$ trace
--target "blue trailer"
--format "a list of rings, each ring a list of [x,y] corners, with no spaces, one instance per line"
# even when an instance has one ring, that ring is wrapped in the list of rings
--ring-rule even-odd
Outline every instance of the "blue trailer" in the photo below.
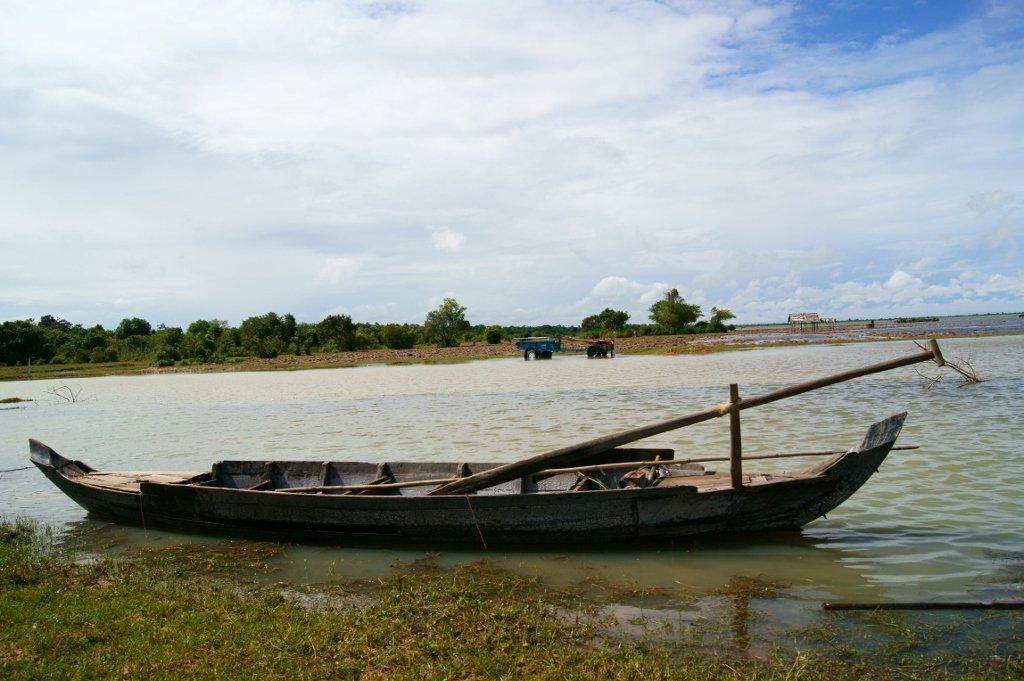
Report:
[[[566,340],[576,345],[572,347],[563,347],[562,338],[548,337],[515,338],[517,350],[522,351],[525,360],[551,359],[555,352],[585,352],[588,358],[610,358],[615,356],[615,344],[613,339],[606,339],[584,340],[572,338]]]

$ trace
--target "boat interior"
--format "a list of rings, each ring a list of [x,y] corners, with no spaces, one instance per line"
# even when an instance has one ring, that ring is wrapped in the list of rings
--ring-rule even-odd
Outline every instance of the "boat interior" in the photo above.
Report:
[[[438,485],[504,465],[496,463],[389,462],[383,463],[243,460],[225,460],[214,463],[210,472],[100,472],[75,462],[65,468],[65,473],[77,474],[79,482],[97,487],[133,493],[139,493],[141,483],[187,484],[244,490],[346,495],[422,496]],[[731,475],[707,470],[698,463],[674,462],[671,449],[618,448],[594,457],[571,468],[542,471],[479,490],[475,495],[504,495],[616,489],[631,487],[661,487],[688,486],[704,492],[731,488]],[[795,472],[749,473],[743,475],[743,485],[768,484],[788,479],[815,477],[808,471]]]

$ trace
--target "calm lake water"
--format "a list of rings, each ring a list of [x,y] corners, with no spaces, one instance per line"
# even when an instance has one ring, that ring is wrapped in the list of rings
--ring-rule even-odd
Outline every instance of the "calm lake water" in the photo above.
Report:
[[[80,396],[74,405],[51,394],[56,381],[0,383],[0,396],[35,400],[0,414],[0,515],[30,517],[63,529],[86,530],[96,551],[181,542],[183,535],[115,526],[90,518],[33,469],[26,470],[29,436],[104,470],[206,470],[215,459],[233,458],[509,461],[574,442],[695,411],[728,400],[728,383],[739,383],[741,395],[750,396],[820,376],[920,352],[910,340],[852,344],[773,348],[693,356],[629,356],[601,362],[570,355],[543,362],[502,359],[441,366],[381,366],[282,373],[183,374],[65,380]],[[910,413],[898,445],[920,445],[920,449],[894,452],[868,484],[832,514],[807,526],[801,533],[688,541],[661,547],[604,546],[569,552],[466,548],[293,546],[273,562],[270,580],[317,584],[340,579],[380,577],[426,555],[443,564],[487,558],[555,585],[598,583],[682,594],[716,590],[736,578],[755,578],[785,583],[783,597],[763,606],[794,626],[817,621],[821,601],[966,600],[1021,598],[1024,581],[1024,421],[1024,335],[941,340],[946,358],[969,362],[985,382],[961,387],[952,371],[930,388],[926,377],[941,373],[930,363],[877,375],[743,412],[745,454],[846,448],[855,444],[871,421],[905,410]],[[728,454],[728,422],[722,419],[654,437],[642,444],[673,447],[678,457]],[[789,459],[773,467],[795,468],[813,460]]]

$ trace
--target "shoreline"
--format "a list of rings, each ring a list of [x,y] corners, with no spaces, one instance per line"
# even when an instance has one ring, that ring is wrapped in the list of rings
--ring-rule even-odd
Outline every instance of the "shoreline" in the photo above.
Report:
[[[859,322],[855,325],[838,325],[834,328],[814,331],[792,331],[787,327],[746,327],[725,333],[616,337],[616,354],[692,354],[782,346],[853,342],[870,342],[899,339],[956,337],[966,335],[948,332],[923,333],[919,330],[896,326],[873,328]],[[147,373],[289,370],[350,367],[380,364],[391,365],[461,362],[503,358],[523,358],[513,340],[495,344],[477,344],[446,348],[426,346],[398,350],[378,349],[307,355],[286,355],[266,359],[250,358],[230,363],[148,368]],[[587,342],[566,339],[563,345],[576,351],[564,353],[568,356],[584,353]]]
[[[455,347],[420,346],[409,349],[373,349],[309,355],[282,355],[275,358],[243,358],[222,363],[192,364],[158,367],[141,362],[114,362],[99,364],[53,365],[39,364],[28,367],[0,367],[0,383],[27,380],[53,380],[94,377],[194,373],[223,373],[245,371],[288,371],[312,369],[347,368],[362,366],[460,363],[480,360],[524,358],[513,340],[494,344],[480,343]],[[616,337],[616,355],[637,354],[683,355],[777,347],[941,338],[961,338],[997,335],[1021,335],[1024,331],[1015,328],[989,329],[946,328],[925,323],[899,324],[884,322],[872,327],[863,322],[846,322],[827,328],[800,331],[781,325],[741,327],[727,333]],[[564,347],[577,350],[565,356],[583,355],[589,341],[564,338]]]

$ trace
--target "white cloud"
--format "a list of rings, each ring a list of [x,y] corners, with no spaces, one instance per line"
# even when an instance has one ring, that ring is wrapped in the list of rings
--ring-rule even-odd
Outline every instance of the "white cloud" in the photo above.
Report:
[[[793,310],[820,308],[835,313],[905,314],[915,304],[950,313],[1024,308],[1019,247],[1024,215],[1020,139],[1024,139],[1021,15],[994,4],[962,21],[912,38],[878,27],[887,38],[855,49],[802,38],[797,18],[809,4],[720,3],[555,3],[539,0],[497,5],[440,0],[400,3],[264,0],[81,4],[44,0],[7,7],[0,33],[0,185],[6,189],[0,223],[0,320],[54,314],[79,322],[113,325],[127,313],[179,325],[210,316],[238,321],[272,307],[311,320],[342,308],[369,321],[419,321],[444,291],[458,291],[471,319],[489,323],[573,323],[610,305],[639,318],[671,286],[705,308],[728,307],[741,323],[778,320]],[[50,264],[45,281],[35,271],[41,249]]]
[[[461,251],[466,240],[466,236],[449,228],[440,228],[432,231],[432,239],[434,248],[440,251],[455,253]]]
[[[902,270],[896,270],[884,284],[884,288],[896,296],[904,296],[917,294],[920,290],[924,288],[924,282]]]
[[[331,257],[325,262],[319,272],[316,278],[316,283],[321,284],[336,285],[351,278],[357,273],[359,268],[358,264],[354,259],[347,257]]]
[[[626,298],[645,299],[654,293],[659,295],[670,287],[663,284],[643,284],[618,276],[608,276],[599,281],[592,289],[591,293],[594,298],[603,299],[621,299]]]

